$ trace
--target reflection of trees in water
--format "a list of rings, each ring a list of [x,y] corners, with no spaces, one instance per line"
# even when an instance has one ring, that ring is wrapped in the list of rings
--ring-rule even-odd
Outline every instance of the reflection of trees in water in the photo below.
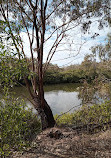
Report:
[[[79,104],[78,102],[79,102],[78,96],[77,87],[81,85],[80,84],[70,83],[68,84],[63,84],[49,85],[45,85],[45,97],[47,101],[51,107],[55,115],[55,113],[57,113],[66,111],[71,107],[74,105]],[[24,87],[14,87],[12,88],[14,92],[14,97],[18,98],[16,97],[20,96],[18,97],[25,99],[26,104],[31,108],[31,107],[33,108],[32,104],[27,99],[28,98],[30,99],[29,95]],[[2,93],[0,93],[1,96],[3,97]],[[34,109],[34,113],[36,112]],[[26,95],[26,98],[25,97]]]
[[[47,92],[51,93],[51,91],[57,92],[58,94],[59,91],[72,92],[77,91],[77,87],[81,86],[80,85],[80,83],[67,83],[63,84],[56,84],[44,85],[45,92]],[[24,93],[24,95],[25,93],[28,97],[29,95],[25,88],[23,87],[13,87],[13,91],[19,95],[19,96]]]
[[[45,92],[56,91],[56,90],[59,91],[57,90],[61,91],[60,90],[68,92],[72,92],[77,91],[77,87],[81,86],[80,85],[80,83],[75,84],[77,83],[66,83],[64,84],[57,84],[53,85],[55,84],[51,85],[46,85],[44,86]]]

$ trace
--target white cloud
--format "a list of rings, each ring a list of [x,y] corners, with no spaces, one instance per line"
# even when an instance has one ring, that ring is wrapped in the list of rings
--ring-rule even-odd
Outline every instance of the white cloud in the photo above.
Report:
[[[83,61],[85,54],[91,53],[91,51],[89,50],[92,46],[97,45],[101,43],[104,43],[104,39],[105,39],[107,34],[110,30],[110,28],[106,27],[104,29],[100,30],[98,28],[97,22],[96,22],[94,23],[93,23],[90,30],[89,31],[90,33],[83,34],[83,33],[81,30],[81,29],[80,25],[79,25],[73,29],[67,32],[68,36],[67,39],[63,39],[56,51],[56,52],[53,57],[51,63],[56,64],[57,64],[60,66],[62,66],[81,63],[81,61]],[[47,55],[53,44],[55,38],[56,40],[56,32],[46,43],[44,47],[44,62],[46,61]],[[22,32],[21,35],[23,39],[24,43],[24,48],[26,53],[29,58],[30,56],[30,48],[28,39],[26,33]],[[94,33],[98,33],[100,35],[95,38],[96,39],[94,39],[90,37],[94,35]],[[50,34],[48,32],[45,37],[47,38]],[[57,22],[59,24],[61,20],[58,19]],[[82,47],[81,46],[81,44],[83,44]],[[73,25],[75,25],[74,22]],[[87,41],[86,42],[86,43],[83,42]],[[79,48],[81,47],[81,49]],[[79,51],[79,55],[78,53]],[[70,44],[71,43],[73,44]],[[36,56],[36,53],[35,54]]]

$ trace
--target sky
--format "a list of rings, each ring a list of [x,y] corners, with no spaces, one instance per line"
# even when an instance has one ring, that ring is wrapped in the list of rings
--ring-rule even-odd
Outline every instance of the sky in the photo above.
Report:
[[[67,40],[63,40],[59,46],[59,47],[55,53],[51,61],[52,64],[56,64],[60,67],[68,66],[71,65],[75,64],[79,64],[83,61],[86,54],[90,54],[91,52],[90,48],[99,44],[104,44],[104,41],[108,33],[111,32],[109,27],[105,27],[104,29],[100,30],[98,30],[97,24],[94,23],[91,28],[90,31],[90,33],[87,33],[83,34],[80,27],[76,27],[76,28],[68,32],[68,36]],[[21,37],[22,35],[24,45],[24,49],[28,57],[30,57],[30,53],[29,44],[27,36],[27,34],[23,32],[21,32]],[[54,41],[54,36],[52,39],[48,40],[44,47],[44,62],[46,61],[47,53],[52,45]],[[90,38],[96,33],[97,33],[100,35],[95,38]],[[73,40],[73,44],[71,46],[70,44]],[[46,35],[47,37],[47,34]]]
[[[79,64],[83,61],[86,54],[90,54],[91,52],[91,47],[94,46],[105,43],[104,41],[108,33],[111,32],[109,27],[105,27],[99,31],[97,21],[96,17],[91,19],[93,22],[90,29],[85,35],[81,29],[81,25],[79,25],[76,27],[70,30],[66,33],[67,37],[67,39],[63,39],[59,45],[51,61],[52,64],[56,64],[60,67],[68,66],[71,65],[75,64]],[[56,38],[56,32],[44,45],[44,62],[45,62],[49,51],[51,48]],[[30,57],[30,51],[29,44],[28,40],[27,35],[25,32],[21,32],[21,35],[23,39],[24,45],[24,49],[26,53],[27,56]],[[53,19],[53,21],[57,26],[60,26],[62,21],[61,20],[60,18]],[[92,36],[96,33],[100,35],[98,36],[93,39]],[[49,32],[46,32],[45,38],[46,38],[50,35]],[[76,25],[76,23],[74,23],[70,25]],[[36,51],[34,54],[36,58]]]
[[[79,64],[83,61],[86,54],[90,54],[91,52],[91,47],[94,46],[101,44],[104,44],[104,41],[108,33],[111,32],[109,27],[105,27],[101,30],[98,29],[97,19],[95,18],[92,19],[93,22],[90,29],[87,33],[84,34],[81,29],[81,26],[79,25],[71,30],[68,31],[66,35],[67,35],[67,39],[63,39],[60,44],[55,53],[51,61],[52,64],[56,64],[60,67],[68,66],[71,65],[75,64]],[[47,55],[52,46],[54,41],[56,37],[56,33],[45,43],[44,48],[44,62],[46,61]],[[28,38],[26,32],[21,32],[21,34],[23,41],[24,49],[27,56],[30,57],[30,48]],[[61,25],[61,19],[59,18],[53,19],[52,17],[53,21],[54,22],[55,22],[57,26]],[[90,38],[96,33],[97,33],[100,35],[95,38]],[[47,38],[49,35],[50,34],[46,32],[45,38]],[[70,25],[76,25],[76,23],[74,23]],[[36,58],[36,53],[34,53],[34,54]],[[48,1],[51,2],[51,0]],[[36,43],[35,46],[36,48]]]
[[[96,24],[96,28],[94,25],[94,30],[92,27],[89,35],[87,32],[86,34],[82,34],[80,30],[80,28],[75,28],[75,29],[71,31],[71,36],[72,36],[70,40],[74,40],[74,44],[70,46],[72,47],[70,48],[68,44],[62,45],[62,46],[61,50],[65,48],[64,47],[71,49],[71,50],[72,51],[67,51],[67,48],[66,51],[59,51],[56,53],[55,54],[53,60],[52,58],[52,63],[57,64],[60,66],[64,66],[76,64],[80,64],[83,61],[86,54],[90,54],[91,52],[91,47],[94,46],[101,44],[104,44],[104,41],[107,35],[107,33],[111,30],[108,28],[104,28],[103,30],[99,30],[99,32]],[[99,36],[95,37],[97,38],[94,39],[90,37],[96,33],[94,32],[99,33]]]

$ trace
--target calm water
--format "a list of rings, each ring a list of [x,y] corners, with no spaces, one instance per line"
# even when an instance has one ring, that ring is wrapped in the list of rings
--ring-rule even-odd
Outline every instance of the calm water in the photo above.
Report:
[[[81,104],[81,99],[78,99],[78,92],[77,90],[80,85],[81,84],[76,84],[73,83],[69,84],[64,84],[48,85],[44,86],[45,92],[45,98],[48,103],[50,106],[53,112],[53,114],[60,114],[61,112],[65,112],[72,108],[73,107],[74,107]],[[13,91],[15,91],[17,96],[21,96],[26,95],[25,96],[29,97],[26,89],[22,87],[17,87],[13,89],[15,90]],[[26,99],[26,103],[29,107],[33,107],[34,106],[27,100]],[[35,112],[37,111],[33,108],[33,111]]]

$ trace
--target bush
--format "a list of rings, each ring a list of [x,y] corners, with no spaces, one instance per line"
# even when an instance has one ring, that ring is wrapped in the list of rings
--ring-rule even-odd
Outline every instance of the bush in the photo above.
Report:
[[[71,114],[69,113],[63,114],[63,116],[61,112],[62,117],[61,115],[59,118],[59,115],[55,115],[55,119],[57,124],[60,125],[69,125],[73,124],[73,120],[72,122],[73,118],[73,115],[75,114],[71,113]]]
[[[100,105],[94,105],[90,106],[86,105],[82,106],[79,110],[74,113],[73,118],[73,123],[76,124],[74,123],[79,124],[97,124],[101,125],[110,121],[111,121],[111,101],[106,101],[106,102]]]
[[[7,97],[3,100],[1,100],[0,105],[0,132],[1,130],[0,137],[0,145],[1,143],[0,150],[0,154],[4,157],[10,154],[11,149],[21,150],[22,149],[25,147],[30,146],[30,143],[34,137],[40,130],[40,122],[37,116],[38,115],[33,114],[31,109],[25,109],[27,108],[26,105],[23,100],[17,99],[11,97]]]
[[[104,125],[102,124],[107,123],[111,121],[111,101],[106,101],[106,102],[100,105],[91,105],[93,106],[84,105],[79,109],[73,113],[67,113],[59,117],[57,114],[55,117],[56,120],[57,118],[57,124],[60,125],[64,125],[62,124],[68,125],[72,125],[76,126],[92,124]]]

